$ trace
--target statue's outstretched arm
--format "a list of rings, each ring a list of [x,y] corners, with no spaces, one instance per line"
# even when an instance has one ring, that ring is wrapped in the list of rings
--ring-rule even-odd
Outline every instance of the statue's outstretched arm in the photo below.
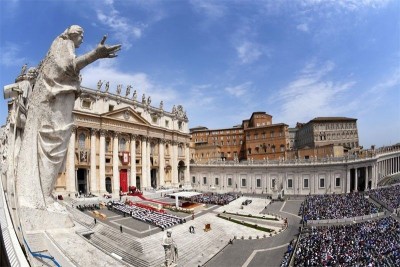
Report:
[[[117,52],[121,50],[121,44],[109,46],[104,45],[105,41],[107,37],[108,36],[104,35],[103,38],[97,47],[91,51],[83,55],[78,57],[76,60],[76,68],[79,70],[83,69],[83,68],[92,63],[98,59],[103,58],[112,58],[117,57],[116,51]]]

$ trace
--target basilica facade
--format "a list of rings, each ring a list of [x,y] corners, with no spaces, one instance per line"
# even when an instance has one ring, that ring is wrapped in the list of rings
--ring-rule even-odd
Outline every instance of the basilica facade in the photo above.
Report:
[[[56,193],[61,194],[71,193],[94,194],[111,194],[116,195],[122,192],[128,192],[130,185],[142,190],[147,190],[165,187],[181,187],[190,183],[189,174],[189,145],[188,120],[182,105],[174,106],[171,111],[165,111],[161,102],[158,107],[151,106],[151,98],[143,95],[141,101],[137,101],[137,93],[129,94],[130,87],[122,94],[122,89],[119,84],[116,94],[108,92],[108,85],[102,91],[100,81],[97,90],[82,87],[80,95],[75,101],[74,116],[75,121],[69,145],[65,167],[65,171],[60,174],[55,186]]]

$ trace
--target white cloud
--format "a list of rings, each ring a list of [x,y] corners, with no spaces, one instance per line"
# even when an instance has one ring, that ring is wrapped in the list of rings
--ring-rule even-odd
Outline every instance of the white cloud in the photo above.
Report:
[[[171,105],[178,99],[178,93],[172,88],[168,86],[165,86],[151,79],[146,73],[140,72],[134,73],[122,72],[117,69],[116,63],[111,60],[103,60],[90,65],[82,71],[82,85],[93,89],[97,88],[97,82],[100,80],[104,81],[102,89],[104,91],[105,82],[109,81],[110,87],[109,92],[115,92],[118,84],[123,84],[123,89],[122,94],[125,95],[125,90],[128,85],[132,85],[131,97],[135,89],[137,92],[139,101],[144,93],[146,97],[151,96],[153,103],[159,103],[162,99],[167,106]]]
[[[303,23],[298,25],[297,26],[296,28],[301,31],[305,32],[309,32],[309,28],[307,23]]]
[[[200,85],[193,85],[189,91],[189,98],[185,100],[185,105],[193,109],[200,108],[209,108],[213,106],[212,104],[214,103],[216,99],[212,93],[209,93],[213,90],[213,86],[210,84],[204,84]]]
[[[106,14],[101,10],[96,10],[98,20],[103,24],[111,28],[117,39],[119,39],[122,43],[125,49],[129,49],[132,45],[130,41],[132,39],[139,39],[142,35],[142,31],[145,27],[144,25],[138,26],[133,24],[126,18],[121,16],[117,10],[116,10],[111,6],[110,10]]]
[[[226,8],[221,2],[205,0],[191,0],[190,2],[191,4],[197,12],[206,14],[208,17],[213,18],[219,18],[224,16],[226,12]]]
[[[301,3],[302,6],[317,6],[329,8],[335,8],[336,11],[339,11],[340,9],[345,10],[354,11],[365,7],[370,8],[378,8],[385,7],[390,0],[340,0],[332,1],[312,0],[302,0]]]
[[[243,41],[242,43],[237,46],[236,45],[236,50],[241,63],[243,64],[247,64],[252,63],[256,61],[263,55],[261,46],[256,43],[247,41]]]
[[[352,81],[346,82],[335,82],[326,77],[334,68],[333,62],[327,62],[321,66],[317,66],[316,62],[312,62],[305,67],[296,78],[285,87],[280,89],[276,98],[280,103],[281,109],[277,116],[279,120],[294,125],[297,121],[306,122],[317,116],[332,116],[344,114],[350,109],[355,108],[342,101],[343,95],[356,83]]]
[[[10,43],[6,43],[4,47],[2,47],[0,55],[0,64],[1,64],[8,67],[11,66],[21,66],[26,63],[27,63],[27,59],[19,55],[21,50],[20,46],[16,44]]]
[[[238,98],[242,97],[248,94],[251,86],[252,84],[251,82],[247,82],[236,86],[230,87],[226,87],[224,90],[230,94]]]

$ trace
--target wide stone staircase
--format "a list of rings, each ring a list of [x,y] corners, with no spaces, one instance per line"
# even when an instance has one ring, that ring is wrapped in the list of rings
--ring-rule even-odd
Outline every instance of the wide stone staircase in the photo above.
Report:
[[[113,241],[117,244],[129,251],[133,250],[139,252],[139,253],[143,253],[143,247],[140,241],[136,238],[130,235],[124,233],[120,233],[119,231],[114,228],[107,226],[98,223],[93,229],[96,235],[100,235]]]
[[[149,262],[141,258],[144,255],[136,251],[127,249],[118,244],[114,242],[110,241],[110,239],[104,236],[95,233],[91,235],[87,236],[88,240],[97,247],[105,252],[110,255],[121,260],[130,264],[137,267],[150,267]]]

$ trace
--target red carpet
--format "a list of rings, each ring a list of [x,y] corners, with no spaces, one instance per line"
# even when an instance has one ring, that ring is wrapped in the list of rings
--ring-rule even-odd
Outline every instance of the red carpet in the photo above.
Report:
[[[163,205],[172,205],[169,203],[163,202],[150,199],[145,198],[143,195],[135,195],[138,197],[146,201],[147,201]]]

